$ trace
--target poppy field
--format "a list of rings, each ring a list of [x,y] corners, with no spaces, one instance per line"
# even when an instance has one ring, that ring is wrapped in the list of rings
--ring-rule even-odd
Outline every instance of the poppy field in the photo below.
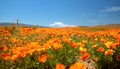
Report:
[[[31,27],[27,27],[21,26],[23,27],[19,27],[12,25],[10,26],[6,26],[8,27],[2,26],[0,28],[0,69],[119,69],[120,67],[120,28],[91,28],[93,27],[87,28],[74,27],[62,28],[47,28]]]

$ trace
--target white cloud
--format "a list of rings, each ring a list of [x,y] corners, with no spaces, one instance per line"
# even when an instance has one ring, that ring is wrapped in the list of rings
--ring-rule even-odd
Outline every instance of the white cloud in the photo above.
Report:
[[[48,25],[51,27],[75,27],[75,25],[71,25],[62,23],[63,22],[53,22],[55,23]]]
[[[104,10],[101,12],[113,12],[120,11],[120,6],[116,7],[118,6],[114,6],[112,7],[108,7]]]
[[[95,20],[87,20],[90,22],[98,22]]]

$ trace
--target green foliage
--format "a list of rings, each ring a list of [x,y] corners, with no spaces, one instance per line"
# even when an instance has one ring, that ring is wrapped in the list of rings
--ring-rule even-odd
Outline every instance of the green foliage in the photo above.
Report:
[[[54,50],[54,48],[53,47],[45,53],[48,53],[50,57],[52,58],[48,59],[47,63],[48,63],[48,66],[50,66],[49,68],[54,68],[57,63],[65,64],[68,69],[70,65],[73,64],[76,61],[78,60],[75,57],[79,55],[79,52],[78,52],[78,47],[73,49],[71,46],[68,44],[67,43],[63,43],[63,48],[57,50]],[[52,66],[52,67],[51,67]]]

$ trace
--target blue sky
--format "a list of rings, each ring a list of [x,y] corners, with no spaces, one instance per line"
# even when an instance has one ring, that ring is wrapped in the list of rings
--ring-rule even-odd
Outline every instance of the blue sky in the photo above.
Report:
[[[74,26],[81,25],[88,26],[101,25],[105,24],[114,23],[120,24],[120,0],[0,0],[0,22],[15,22],[18,17],[20,23],[30,24],[33,25],[37,24],[41,26],[54,26],[61,27]]]

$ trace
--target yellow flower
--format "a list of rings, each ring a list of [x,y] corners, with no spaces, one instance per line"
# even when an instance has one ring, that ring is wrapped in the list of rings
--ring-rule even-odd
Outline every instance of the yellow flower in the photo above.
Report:
[[[79,47],[79,51],[80,53],[84,53],[87,52],[87,48]]]
[[[103,43],[105,44],[107,48],[111,48],[111,45],[114,43],[112,42],[105,42],[107,43]]]

